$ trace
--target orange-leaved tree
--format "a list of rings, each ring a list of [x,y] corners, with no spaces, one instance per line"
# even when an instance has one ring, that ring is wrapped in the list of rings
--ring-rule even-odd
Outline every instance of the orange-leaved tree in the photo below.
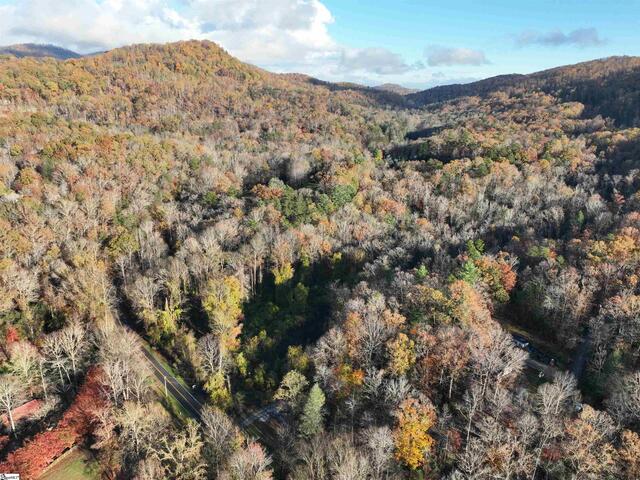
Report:
[[[394,431],[395,453],[396,459],[411,469],[416,469],[422,466],[425,462],[426,456],[433,446],[435,441],[428,432],[435,422],[436,416],[433,406],[429,403],[420,401],[413,398],[409,398],[402,403],[397,413],[398,421],[398,425]]]

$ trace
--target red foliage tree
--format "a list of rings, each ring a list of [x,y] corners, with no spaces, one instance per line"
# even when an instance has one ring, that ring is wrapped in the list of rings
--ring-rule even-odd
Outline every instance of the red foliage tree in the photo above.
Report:
[[[84,383],[74,401],[56,427],[52,430],[43,432],[37,435],[21,448],[9,454],[5,462],[0,463],[0,471],[18,473],[26,480],[37,478],[44,470],[50,464],[63,453],[91,433],[98,412],[106,407],[107,403],[101,388],[100,371],[94,368],[90,370]]]

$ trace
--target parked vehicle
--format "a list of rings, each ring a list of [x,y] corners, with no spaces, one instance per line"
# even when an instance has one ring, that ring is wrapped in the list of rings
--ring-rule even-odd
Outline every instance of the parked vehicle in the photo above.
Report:
[[[528,348],[530,344],[528,340],[524,337],[518,334],[512,334],[512,338],[514,342],[515,345],[519,348],[523,349],[527,349]]]

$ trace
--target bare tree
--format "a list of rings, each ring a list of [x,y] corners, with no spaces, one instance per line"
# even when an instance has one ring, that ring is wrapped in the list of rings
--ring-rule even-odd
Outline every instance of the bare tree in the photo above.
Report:
[[[607,403],[608,411],[620,422],[626,424],[640,420],[640,372],[636,372],[626,375],[614,384],[613,392]]]
[[[368,459],[364,454],[357,449],[349,439],[349,437],[340,436],[333,440],[329,454],[329,463],[332,474],[331,478],[338,480],[367,480],[371,471]]]
[[[467,419],[466,436],[466,448],[468,451],[471,428],[476,415],[482,403],[483,399],[482,387],[474,382],[469,389],[465,392],[461,409],[463,416]]]
[[[201,367],[207,375],[212,375],[221,370],[223,361],[223,356],[220,350],[220,341],[214,334],[209,333],[198,340],[198,350]]]
[[[155,307],[155,299],[160,289],[158,282],[154,279],[147,276],[142,275],[137,277],[129,290],[134,304],[139,311],[152,311]]]
[[[13,343],[10,348],[11,364],[11,370],[16,374],[28,385],[33,381],[33,377],[36,372],[38,361],[38,351],[30,342],[24,341]]]
[[[166,252],[167,247],[159,232],[154,229],[154,224],[150,219],[142,223],[136,233],[137,240],[140,247],[138,253],[141,263],[147,267],[150,267],[153,262]]]
[[[471,344],[472,357],[475,364],[473,372],[477,379],[481,388],[481,394],[485,395],[490,384],[507,382],[518,376],[524,367],[524,363],[527,356],[526,352],[516,348],[510,336],[499,327],[495,326],[485,335],[476,335]]]
[[[12,410],[18,406],[23,396],[23,388],[20,382],[16,378],[6,375],[0,377],[0,406],[7,414],[10,422],[11,430],[15,433],[15,425]]]
[[[45,337],[43,348],[45,358],[47,362],[58,374],[61,386],[63,386],[67,383],[71,383],[71,377],[69,373],[69,360],[64,351],[62,345],[60,331],[49,334],[46,338]]]
[[[167,478],[166,476],[167,474],[160,461],[156,456],[149,456],[140,462],[137,467],[135,476],[135,480],[156,480],[160,478]]]
[[[537,394],[537,409],[540,414],[539,421],[539,427],[535,430],[536,434],[537,443],[533,453],[535,459],[532,470],[531,479],[535,479],[542,458],[542,454],[551,442],[562,434],[563,420],[561,407],[565,399],[565,387],[571,387],[572,383],[570,377],[564,377],[559,380],[559,385],[545,384],[540,387]],[[560,415],[555,412],[557,407]]]
[[[577,382],[574,376],[569,372],[560,372],[554,376],[552,382],[541,385],[537,393],[537,397],[540,404],[540,411],[542,415],[558,415],[573,403],[579,398],[579,392],[577,388]]]
[[[41,385],[45,399],[48,400],[48,382],[45,373],[46,359],[42,354],[38,353],[37,360],[37,366],[38,372],[40,379]]]
[[[76,319],[67,326],[60,331],[59,340],[61,349],[64,355],[69,359],[74,377],[76,376],[78,364],[82,359],[85,352],[88,346],[88,342],[86,336],[86,327]]]
[[[262,282],[262,267],[264,263],[264,259],[267,253],[267,246],[263,234],[257,233],[251,240],[249,246],[250,256],[251,260],[250,279],[251,292],[253,293],[258,283]]]
[[[197,424],[189,419],[184,430],[176,434],[164,436],[158,449],[155,453],[167,471],[168,477],[178,480],[200,480],[206,478],[206,466],[202,458],[202,452],[203,444]]]
[[[386,426],[381,427],[375,427],[368,430],[363,434],[366,444],[373,477],[377,479],[383,479],[387,478],[393,458],[393,453],[395,447],[391,430]]]
[[[297,480],[324,480],[328,478],[328,467],[326,463],[325,453],[328,447],[327,442],[323,434],[319,434],[308,441],[304,441],[298,448],[297,456],[299,461],[292,473],[292,479]]]
[[[143,456],[145,451],[154,443],[153,439],[162,428],[166,425],[168,420],[165,413],[158,407],[154,407],[154,404],[146,405],[135,402],[126,402],[121,409],[118,409],[116,415],[116,422],[120,432],[120,438],[125,441],[121,443],[127,448],[132,449],[136,460]]]
[[[487,478],[489,470],[485,464],[486,454],[481,443],[477,439],[467,443],[467,446],[463,452],[459,455],[457,470],[459,474],[453,478],[463,480],[479,480]]]
[[[250,442],[245,448],[237,450],[230,458],[225,470],[220,477],[221,480],[272,480],[272,472],[270,468],[271,462],[271,458],[265,453],[263,448],[257,442]]]
[[[128,330],[109,322],[99,328],[96,332],[97,342],[100,348],[99,353],[100,361],[107,393],[117,406],[127,401],[135,399],[138,403],[142,401],[148,389],[148,380],[150,373],[145,360],[142,355],[136,335]]]
[[[553,316],[556,324],[565,340],[569,341],[570,346],[574,345],[576,338],[577,324],[580,319],[587,311],[591,297],[591,292],[585,285],[578,273],[573,267],[565,270],[555,278],[551,279],[551,283],[547,286],[543,303],[543,306],[549,315]]]
[[[217,476],[221,465],[231,456],[241,436],[240,431],[226,414],[222,411],[213,407],[205,406],[201,414],[202,420],[202,425],[205,444],[204,452],[210,466]]]

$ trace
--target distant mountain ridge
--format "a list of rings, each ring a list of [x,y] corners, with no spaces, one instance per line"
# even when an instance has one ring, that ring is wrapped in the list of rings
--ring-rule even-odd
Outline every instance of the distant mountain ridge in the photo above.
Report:
[[[515,74],[498,76],[470,83],[439,86],[406,96],[405,98],[410,106],[419,107],[469,96],[477,96],[484,97],[497,92],[517,89],[536,90],[555,95],[562,101],[575,101],[585,104],[585,114],[589,116],[600,115],[614,119],[621,126],[640,126],[640,57],[621,56],[601,59],[551,69],[526,75]]]
[[[376,90],[394,93],[401,95],[407,95],[417,93],[421,90],[408,88],[398,84],[386,83],[381,85],[371,87]]]
[[[82,55],[70,50],[49,44],[42,44],[26,43],[24,44],[18,44],[0,47],[0,55],[7,54],[15,56],[19,58],[28,57],[42,58],[49,57],[61,60],[64,60],[83,57]]]
[[[619,56],[590,61],[551,69],[526,75],[518,74],[501,75],[466,84],[443,85],[420,91],[389,83],[373,87],[344,82],[328,82],[302,74],[280,74],[280,77],[290,82],[322,86],[334,91],[352,91],[368,97],[373,103],[400,108],[421,108],[432,104],[469,96],[485,97],[500,91],[510,92],[516,90],[536,90],[553,95],[565,102],[576,101],[585,105],[584,114],[588,116],[600,115],[614,119],[619,126],[640,126],[640,57]],[[7,54],[20,58],[24,57],[65,59],[110,55],[114,52],[127,52],[131,47],[85,56],[57,46],[27,43],[0,47],[0,55]],[[268,72],[235,61],[245,66],[240,69],[248,68],[255,74],[262,75]],[[149,48],[162,48],[161,44]],[[123,53],[114,53],[117,57]]]

